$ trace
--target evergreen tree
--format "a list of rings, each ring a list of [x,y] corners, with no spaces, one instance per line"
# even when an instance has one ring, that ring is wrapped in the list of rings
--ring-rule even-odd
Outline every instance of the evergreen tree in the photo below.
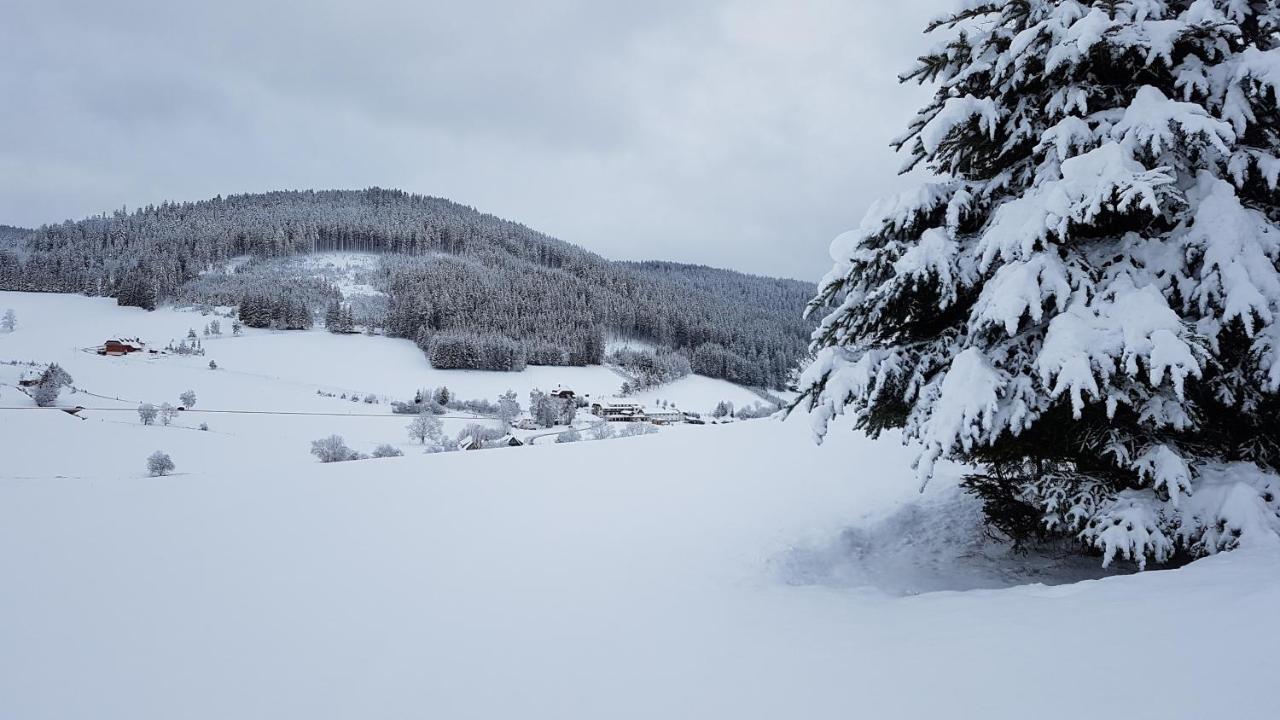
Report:
[[[927,482],[942,459],[960,460],[977,468],[966,484],[983,499],[991,525],[1018,539],[1052,535],[1078,538],[1110,562],[1118,555],[1144,563],[1216,552],[1278,525],[1280,453],[1280,322],[1280,54],[1276,3],[1239,0],[1147,0],[1111,1],[991,0],[971,3],[930,25],[950,37],[902,79],[938,83],[937,94],[896,144],[940,178],[873,207],[857,230],[836,238],[831,250],[837,264],[822,282],[811,312],[836,304],[815,335],[816,358],[802,379],[819,437],[835,416],[851,410],[857,425],[873,434],[896,427],[923,447],[916,465],[920,482]]]

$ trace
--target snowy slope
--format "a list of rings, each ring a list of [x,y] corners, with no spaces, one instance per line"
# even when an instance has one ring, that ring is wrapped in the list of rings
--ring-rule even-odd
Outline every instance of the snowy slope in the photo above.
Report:
[[[769,562],[794,543],[830,535],[850,519],[899,499],[911,484],[901,448],[845,438],[814,450],[799,425],[756,422],[686,433],[578,445],[393,459],[237,475],[202,473],[159,479],[7,481],[0,485],[0,574],[15,581],[0,596],[0,716],[21,718],[512,717],[1027,717],[1078,717],[1086,705],[1122,717],[1269,717],[1277,631],[1264,621],[1280,599],[1280,564],[1275,553],[1221,555],[1181,570],[1061,586],[895,597],[869,589],[787,586]]]
[[[532,388],[549,390],[560,384],[591,395],[610,395],[617,391],[624,379],[605,367],[530,367],[517,373],[433,369],[411,341],[356,335],[336,335],[319,330],[301,332],[246,329],[243,337],[230,337],[230,323],[223,319],[224,336],[205,341],[205,358],[103,358],[77,351],[117,335],[138,336],[153,346],[181,340],[192,327],[198,331],[213,317],[165,308],[149,313],[137,308],[120,308],[110,299],[58,294],[0,292],[0,309],[15,308],[20,326],[14,334],[0,334],[0,360],[36,360],[61,362],[71,373],[79,386],[91,389],[107,384],[117,388],[120,397],[142,399],[174,397],[182,390],[213,382],[207,369],[208,360],[215,359],[223,373],[269,381],[265,396],[256,391],[234,399],[256,408],[278,407],[281,392],[295,398],[300,390],[383,395],[388,398],[408,399],[417,388],[447,385],[458,397],[491,399],[511,388],[524,400]],[[660,396],[698,413],[712,409],[719,400],[729,400],[740,406],[758,399],[746,389],[723,380],[695,376],[680,388],[660,389]],[[205,407],[215,407],[212,393]]]
[[[307,441],[338,427],[358,449],[403,438],[404,418],[208,416],[212,431],[139,426],[131,414],[0,413],[0,578],[0,718],[776,718],[895,717],[1074,718],[1090,714],[1126,717],[1272,717],[1279,632],[1266,621],[1280,600],[1280,548],[1255,548],[1199,561],[1184,569],[1050,585],[1102,575],[1093,561],[1011,556],[982,539],[974,504],[955,495],[956,468],[944,468],[923,500],[915,495],[910,449],[837,431],[820,447],[811,443],[805,418],[674,429],[639,438],[319,465],[306,452]],[[78,385],[162,400],[191,384],[208,408],[221,402],[369,413],[369,406],[315,396],[315,386],[398,389],[397,373],[431,373],[409,343],[320,333],[258,333],[209,343],[227,370],[207,371],[201,359],[100,358],[75,351],[80,336],[113,332],[179,336],[199,315],[125,310],[86,297],[1,295],[0,306],[18,309],[20,330],[0,337],[0,358],[65,359]],[[146,479],[142,460],[157,447],[171,452],[179,475]],[[306,354],[331,342],[352,343],[329,363]],[[18,398],[11,388],[0,388],[0,406]]]

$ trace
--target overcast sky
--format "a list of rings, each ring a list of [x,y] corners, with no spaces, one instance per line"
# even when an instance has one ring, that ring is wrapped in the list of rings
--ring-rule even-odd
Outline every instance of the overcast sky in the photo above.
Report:
[[[126,206],[272,189],[393,187],[452,199],[525,224],[614,258],[694,261],[759,273],[815,279],[829,267],[826,249],[833,235],[856,224],[873,197],[903,185],[888,141],[902,130],[925,95],[920,88],[899,86],[894,79],[929,43],[919,29],[937,9],[937,0],[733,0],[610,2],[600,0],[470,1],[315,0],[305,3],[234,0],[194,3],[154,0],[12,0],[0,25],[0,223],[33,226]]]

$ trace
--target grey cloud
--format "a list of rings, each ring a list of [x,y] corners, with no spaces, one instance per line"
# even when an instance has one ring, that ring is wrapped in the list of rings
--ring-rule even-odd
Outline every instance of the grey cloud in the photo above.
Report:
[[[447,197],[510,217],[612,257],[674,259],[812,279],[825,270],[829,238],[855,224],[872,198],[901,184],[887,141],[899,132],[924,94],[893,79],[927,43],[918,30],[936,3],[914,0],[895,3],[759,0],[706,2],[453,2],[173,3],[135,0],[120,2],[21,2],[0,32],[0,89],[7,107],[0,115],[0,222],[37,225],[126,205],[284,187],[392,186]]]

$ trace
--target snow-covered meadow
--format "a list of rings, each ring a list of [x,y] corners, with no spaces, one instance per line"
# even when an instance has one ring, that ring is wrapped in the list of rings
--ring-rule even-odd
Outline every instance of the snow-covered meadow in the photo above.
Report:
[[[376,336],[337,335],[321,331],[276,331],[245,328],[243,336],[232,336],[225,317],[222,337],[202,338],[205,356],[139,354],[107,358],[85,350],[115,336],[139,337],[155,348],[184,339],[189,329],[199,331],[216,316],[166,308],[151,312],[119,307],[110,299],[58,294],[0,292],[0,310],[14,308],[19,323],[14,333],[0,333],[0,362],[57,362],[70,373],[79,392],[62,394],[59,406],[85,406],[81,420],[55,411],[7,413],[6,443],[13,447],[1,476],[13,478],[127,476],[146,473],[142,458],[158,448],[171,453],[181,473],[200,468],[243,469],[285,463],[309,462],[309,441],[335,433],[343,436],[352,449],[367,453],[385,442],[412,453],[419,446],[404,431],[410,417],[390,414],[390,400],[409,400],[418,388],[447,386],[457,398],[494,400],[507,389],[514,390],[523,406],[534,387],[547,391],[561,385],[596,396],[614,394],[624,378],[604,367],[530,367],[517,373],[432,369],[412,342]],[[744,407],[760,400],[748,390],[723,380],[692,376],[637,397],[643,402],[661,398],[693,412],[708,412],[722,399]],[[179,404],[179,394],[194,389],[198,400],[193,412],[182,412],[170,427],[140,425],[135,410],[140,402]],[[0,365],[0,407],[26,407],[32,401],[14,385],[27,366]],[[447,417],[443,422],[445,434],[454,435],[473,420]],[[49,444],[59,437],[73,452],[49,452]],[[304,415],[245,414],[241,411],[300,413]],[[378,397],[378,405],[362,402],[367,395]],[[209,432],[195,430],[205,422]]]
[[[1280,600],[1280,549],[1265,544],[1201,560],[1179,570],[1105,574],[1096,563],[1052,555],[1014,556],[983,538],[974,502],[956,494],[957,467],[943,465],[924,498],[916,495],[911,451],[889,436],[875,442],[839,429],[816,447],[805,418],[671,429],[646,437],[466,453],[421,455],[404,433],[405,417],[181,415],[181,426],[207,421],[211,430],[139,425],[133,412],[0,412],[0,698],[2,718],[654,718],[899,717],[1072,718],[1097,713],[1126,717],[1272,717],[1279,633],[1267,620]],[[0,308],[15,307],[20,326],[0,339],[0,360],[57,360],[103,403],[132,410],[138,400],[173,401],[188,387],[199,393],[198,407],[380,414],[388,409],[316,395],[316,390],[403,395],[418,387],[446,384],[464,398],[566,383],[612,390],[620,379],[606,368],[534,368],[515,374],[432,371],[411,343],[374,337],[256,331],[209,341],[206,357],[104,358],[80,350],[113,335],[138,335],[161,345],[208,321],[194,312],[118,309],[109,300],[0,292]],[[308,440],[338,431],[358,450],[393,441],[407,451],[405,457],[320,465],[307,452]],[[745,390],[699,377],[655,391],[680,404],[755,399]],[[175,476],[146,478],[144,458],[164,448],[178,465]],[[12,387],[0,387],[0,406],[31,402]]]

